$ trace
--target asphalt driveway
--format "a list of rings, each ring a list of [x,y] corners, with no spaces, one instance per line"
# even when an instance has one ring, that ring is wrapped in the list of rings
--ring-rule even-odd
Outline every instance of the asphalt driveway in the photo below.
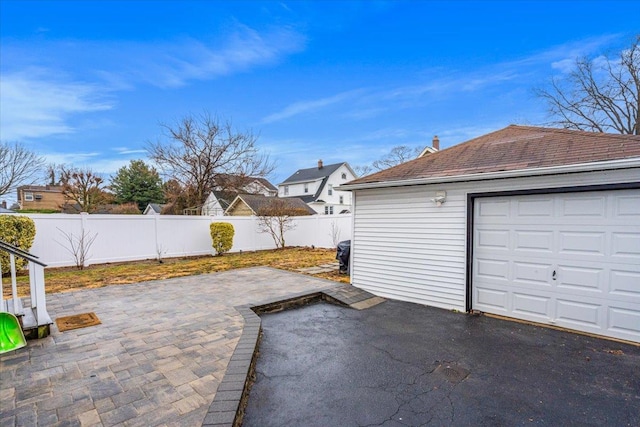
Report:
[[[539,327],[481,316],[475,317],[409,303],[387,301],[374,307],[360,311],[322,303],[278,313],[262,315],[263,336],[256,368],[256,380],[251,390],[243,426],[463,426],[467,425],[640,426],[640,347]]]

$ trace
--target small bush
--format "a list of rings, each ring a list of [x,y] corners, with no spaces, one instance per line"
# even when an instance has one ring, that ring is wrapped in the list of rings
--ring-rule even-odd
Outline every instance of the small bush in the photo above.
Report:
[[[29,251],[35,238],[36,230],[34,221],[29,217],[13,215],[0,215],[0,240],[4,241],[20,248],[25,251]],[[2,273],[8,273],[10,270],[9,252],[0,251],[0,262],[2,266]],[[16,257],[16,269],[22,269],[27,262],[21,258]]]
[[[210,232],[213,244],[212,245],[215,251],[216,251],[216,255],[220,255],[229,251],[233,247],[234,228],[232,224],[223,222],[213,222],[210,226]]]

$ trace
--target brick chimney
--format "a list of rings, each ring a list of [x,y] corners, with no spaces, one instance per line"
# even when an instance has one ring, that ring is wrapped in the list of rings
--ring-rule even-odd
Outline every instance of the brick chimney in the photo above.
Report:
[[[432,146],[435,150],[439,150],[439,139],[437,135],[436,134],[433,138],[432,142]]]
[[[318,169],[322,169],[323,167],[323,162],[320,158],[320,160],[318,160]]]

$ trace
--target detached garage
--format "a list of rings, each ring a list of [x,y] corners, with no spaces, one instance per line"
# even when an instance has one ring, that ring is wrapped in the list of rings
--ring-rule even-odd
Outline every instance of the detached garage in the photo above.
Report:
[[[510,126],[501,130],[351,182],[340,187],[354,192],[354,227],[351,252],[353,285],[381,296],[462,311],[478,311],[557,326],[640,343],[640,136],[607,134],[520,126]]]

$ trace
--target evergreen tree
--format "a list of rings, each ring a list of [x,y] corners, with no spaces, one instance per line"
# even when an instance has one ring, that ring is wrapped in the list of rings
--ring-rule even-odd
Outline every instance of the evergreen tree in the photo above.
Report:
[[[131,160],[130,164],[119,169],[114,177],[112,177],[110,187],[116,197],[117,203],[136,203],[142,212],[149,203],[162,203],[164,200],[162,181],[158,173],[154,168],[147,165],[141,160]]]

